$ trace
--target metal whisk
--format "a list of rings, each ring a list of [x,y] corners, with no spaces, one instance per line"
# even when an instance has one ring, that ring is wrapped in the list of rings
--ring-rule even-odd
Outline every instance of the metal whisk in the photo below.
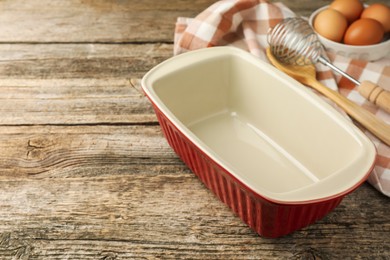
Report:
[[[277,59],[283,63],[293,65],[303,65],[314,64],[319,62],[327,66],[347,78],[355,84],[360,86],[360,82],[349,75],[332,64],[323,56],[324,52],[323,46],[307,21],[300,17],[293,17],[291,18],[287,18],[270,30],[267,36],[267,39],[272,52]]]

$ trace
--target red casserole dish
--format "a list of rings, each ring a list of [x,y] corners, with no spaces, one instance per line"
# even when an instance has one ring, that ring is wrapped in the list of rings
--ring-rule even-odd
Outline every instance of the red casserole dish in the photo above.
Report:
[[[304,227],[322,218],[336,207],[346,195],[354,190],[365,181],[374,166],[376,155],[375,147],[367,137],[346,118],[310,90],[263,61],[240,49],[229,47],[213,47],[183,54],[174,57],[160,64],[147,73],[142,80],[142,88],[152,103],[163,132],[169,144],[183,161],[216,196],[227,205],[246,223],[261,236],[274,238],[282,236]]]

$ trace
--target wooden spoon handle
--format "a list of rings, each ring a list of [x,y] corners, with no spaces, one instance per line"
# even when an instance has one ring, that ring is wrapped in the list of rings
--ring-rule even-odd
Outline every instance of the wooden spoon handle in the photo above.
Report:
[[[390,125],[386,124],[383,120],[381,120],[371,113],[345,97],[333,90],[328,88],[316,80],[314,79],[312,80],[308,80],[306,83],[311,86],[322,94],[327,97],[333,101],[355,120],[358,122],[373,134],[385,143],[390,146]]]
[[[390,113],[390,92],[385,90],[379,86],[369,81],[364,81],[360,83],[362,84],[358,87],[358,92],[364,97],[371,102],[375,104],[387,112]]]

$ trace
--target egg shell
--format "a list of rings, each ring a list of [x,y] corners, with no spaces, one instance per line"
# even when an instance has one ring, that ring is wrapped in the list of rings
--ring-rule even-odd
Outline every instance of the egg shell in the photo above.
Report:
[[[383,39],[384,33],[384,29],[382,25],[377,21],[373,19],[367,18],[363,18],[357,20],[349,26],[345,33],[344,40],[344,44],[355,45],[370,45],[379,43]]]
[[[314,28],[319,34],[328,39],[333,41],[340,42],[342,41],[343,37],[348,25],[346,18],[342,14],[335,10],[331,9],[327,9],[322,11],[316,16],[313,24]]]
[[[364,8],[363,4],[358,0],[335,0],[330,4],[329,8],[333,9],[340,12],[342,14],[347,18],[349,24],[350,24],[361,17],[360,16]]]
[[[361,15],[361,18],[370,18],[378,21],[381,23],[385,30],[385,32],[389,32],[390,30],[390,7],[383,4],[377,3],[369,6],[365,9],[364,10]]]

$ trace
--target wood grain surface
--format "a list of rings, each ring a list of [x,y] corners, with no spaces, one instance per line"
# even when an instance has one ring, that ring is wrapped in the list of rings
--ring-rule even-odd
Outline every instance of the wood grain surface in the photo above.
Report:
[[[164,139],[151,106],[140,88],[140,78],[151,68],[171,56],[174,24],[178,16],[193,17],[216,1],[206,0],[137,1],[133,0],[1,0],[0,5],[0,259],[333,259],[390,259],[390,200],[366,184],[345,198],[333,212],[313,225],[278,239],[263,239],[250,229],[209,191],[179,159]],[[309,15],[313,10],[331,1],[292,0],[283,2],[298,14]]]

